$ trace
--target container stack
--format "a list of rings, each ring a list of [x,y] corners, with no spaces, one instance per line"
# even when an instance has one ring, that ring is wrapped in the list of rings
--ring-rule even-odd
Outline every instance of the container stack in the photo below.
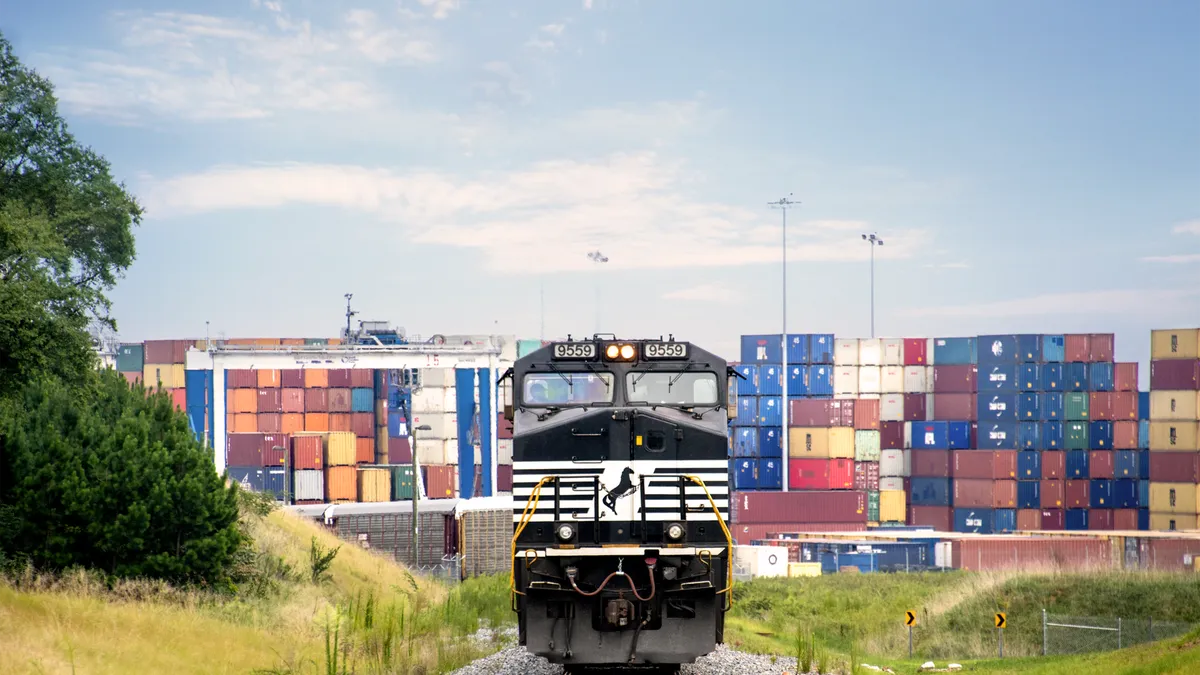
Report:
[[[1200,329],[1169,329],[1151,331],[1150,418],[1148,426],[1149,469],[1149,530],[1183,530],[1200,528],[1200,497],[1197,486],[1200,482],[1200,363]]]
[[[116,361],[116,369],[129,383],[133,384],[142,380],[144,365],[144,345],[140,343],[123,343],[118,346]]]
[[[147,389],[161,389],[169,394],[178,410],[186,409],[186,377],[185,373],[186,355],[187,349],[196,343],[192,340],[150,340],[143,343],[142,356],[143,365],[141,379]],[[133,345],[123,345],[118,354],[118,369],[121,369],[121,354],[127,347],[131,353],[124,362],[131,367],[136,357],[136,350],[132,349]],[[132,377],[127,374],[126,378],[133,381]]]
[[[883,425],[883,446],[893,452],[902,447],[906,448],[908,475],[909,524],[931,526],[940,531],[953,531],[956,516],[953,506],[953,471],[960,452],[975,452],[974,423],[977,417],[976,402],[977,374],[975,337],[930,338],[925,345],[926,364],[931,364],[927,373],[924,409],[919,408],[922,402],[916,395],[908,395],[906,405],[884,402],[889,414]],[[979,457],[962,456],[966,476],[981,471],[977,464],[991,461],[991,455],[980,453]],[[982,518],[972,508],[962,515],[964,523]],[[990,479],[990,464],[983,473]]]
[[[459,450],[457,406],[457,397],[455,383],[455,370],[450,367],[421,370],[421,386],[412,393],[411,423],[413,427],[427,425],[431,430],[416,432],[413,451],[420,466],[427,494],[431,498],[454,497],[457,491],[455,468],[458,464]]]

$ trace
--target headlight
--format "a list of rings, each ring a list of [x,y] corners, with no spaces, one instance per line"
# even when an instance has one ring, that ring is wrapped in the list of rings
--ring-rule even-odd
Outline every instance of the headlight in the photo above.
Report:
[[[568,524],[561,524],[557,530],[557,536],[564,541],[569,541],[574,535],[574,531],[572,526]]]
[[[667,533],[668,538],[676,541],[680,540],[684,537],[685,531],[682,525],[678,523],[673,523],[668,526],[666,534]]]
[[[628,344],[621,347],[620,354],[623,359],[630,360],[634,357],[635,351],[633,346]]]
[[[618,357],[620,349],[619,345],[613,344],[609,344],[606,349],[606,356],[611,359],[615,359]]]

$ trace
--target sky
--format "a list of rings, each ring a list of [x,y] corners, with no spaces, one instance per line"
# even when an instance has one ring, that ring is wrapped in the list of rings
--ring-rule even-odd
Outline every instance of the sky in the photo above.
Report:
[[[797,202],[786,211],[788,331],[870,335],[873,250],[875,334],[900,337],[1032,332],[1116,332],[1118,360],[1148,360],[1150,329],[1197,325],[1200,304],[1200,4],[1183,0],[1137,3],[1106,0],[840,2],[672,0],[57,0],[3,3],[0,28],[25,63],[51,79],[72,132],[105,156],[146,209],[137,237],[138,258],[111,294],[122,340],[212,335],[232,337],[337,335],[349,292],[359,319],[390,321],[413,334],[497,333],[546,338],[604,330],[626,337],[675,334],[736,360],[739,335],[782,330],[782,211],[767,204],[785,197]],[[877,233],[885,245],[871,249],[861,234]]]

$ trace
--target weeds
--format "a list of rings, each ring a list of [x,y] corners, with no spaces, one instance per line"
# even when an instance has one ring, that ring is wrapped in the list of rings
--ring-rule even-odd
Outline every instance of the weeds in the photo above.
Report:
[[[328,571],[342,546],[330,550],[322,547],[315,536],[311,537],[310,560],[311,582],[317,585],[330,582],[332,578]]]
[[[815,657],[815,639],[812,631],[802,631],[798,628],[795,634],[795,647],[798,669],[799,673],[807,673],[811,672]]]

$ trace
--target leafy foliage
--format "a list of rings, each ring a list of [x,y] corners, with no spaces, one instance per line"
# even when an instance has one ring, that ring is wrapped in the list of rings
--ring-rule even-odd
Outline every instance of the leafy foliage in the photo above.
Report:
[[[323,584],[332,580],[329,571],[335,557],[340,550],[341,546],[331,549],[327,549],[321,546],[316,537],[311,538],[310,563],[311,581],[315,584]]]

